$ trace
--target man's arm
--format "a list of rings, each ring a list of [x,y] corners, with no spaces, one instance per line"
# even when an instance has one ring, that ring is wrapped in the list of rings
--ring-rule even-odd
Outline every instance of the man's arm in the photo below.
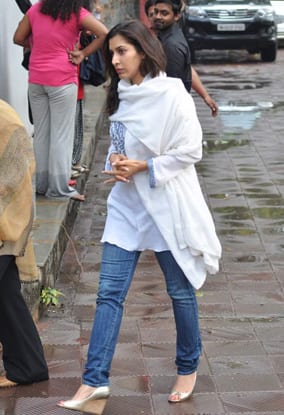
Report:
[[[207,90],[203,84],[199,76],[193,67],[191,67],[192,75],[192,87],[194,90],[204,101],[211,109],[212,115],[213,117],[217,116],[218,112],[218,106],[216,102],[212,99]]]

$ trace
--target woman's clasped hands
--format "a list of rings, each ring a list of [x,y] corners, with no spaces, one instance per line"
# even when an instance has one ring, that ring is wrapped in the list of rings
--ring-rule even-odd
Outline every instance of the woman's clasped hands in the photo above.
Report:
[[[112,154],[109,159],[112,169],[113,170],[105,170],[101,172],[112,177],[103,183],[110,184],[119,181],[127,183],[131,182],[131,177],[136,173],[144,171],[148,169],[147,161],[132,160],[128,159],[125,155],[121,154]]]

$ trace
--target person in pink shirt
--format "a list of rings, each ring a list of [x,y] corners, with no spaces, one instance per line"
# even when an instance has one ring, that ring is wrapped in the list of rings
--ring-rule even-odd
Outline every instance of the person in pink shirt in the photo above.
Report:
[[[72,155],[78,82],[77,66],[86,57],[102,46],[105,37],[108,29],[88,11],[81,6],[82,0],[71,0],[60,2],[56,0],[41,0],[30,8],[20,23],[14,35],[14,43],[22,46],[31,48],[31,53],[29,65],[29,95],[34,122],[34,146],[36,161],[36,192],[47,197],[65,197],[84,202],[84,195],[79,194],[76,189],[69,186],[70,170]],[[96,37],[92,43],[82,50],[76,49],[80,31],[84,29],[91,31]]]

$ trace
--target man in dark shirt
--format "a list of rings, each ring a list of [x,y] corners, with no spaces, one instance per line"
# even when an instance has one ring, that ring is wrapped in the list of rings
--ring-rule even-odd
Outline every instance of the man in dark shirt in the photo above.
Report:
[[[166,72],[168,76],[179,78],[183,81],[186,89],[190,92],[191,87],[204,101],[210,107],[212,116],[215,117],[218,113],[218,106],[208,92],[194,68],[191,66],[190,49],[178,22],[181,16],[182,9],[184,5],[182,0],[147,0],[145,4],[145,14],[147,15],[151,29],[156,33],[162,44],[167,58],[167,63]]]
[[[182,5],[182,0],[156,0],[155,2],[154,15],[155,13],[154,22],[154,27],[157,32],[157,35],[163,46],[167,59],[166,74],[171,77],[180,78],[183,82],[186,88],[190,93],[191,85],[191,68],[190,49],[182,31],[178,23],[180,16]]]

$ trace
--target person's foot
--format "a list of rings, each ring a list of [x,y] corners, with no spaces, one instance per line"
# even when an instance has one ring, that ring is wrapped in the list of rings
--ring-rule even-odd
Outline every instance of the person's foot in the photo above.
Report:
[[[108,386],[96,387],[92,387],[84,384],[79,387],[76,393],[71,400],[63,401],[58,402],[57,406],[69,409],[78,410],[84,411],[89,403],[92,403],[93,409],[98,413],[102,414],[104,408],[106,403],[106,399],[109,397],[110,391]]]
[[[5,376],[0,376],[0,388],[6,388],[13,387],[18,385],[18,383],[10,380],[4,375]]]
[[[79,171],[75,170],[72,169],[71,172],[71,180],[74,179],[76,179],[81,176],[81,173]]]
[[[73,196],[72,195],[71,199],[79,202],[84,202],[85,200],[85,195],[79,194],[77,194]]]
[[[89,172],[89,168],[87,166],[78,164],[79,165],[72,165],[72,170],[76,171],[80,173],[87,173]]]
[[[189,398],[192,394],[196,383],[197,373],[198,372],[195,372],[189,375],[178,375],[176,381],[176,382],[168,398],[169,403],[170,402],[175,403],[181,402]]]

